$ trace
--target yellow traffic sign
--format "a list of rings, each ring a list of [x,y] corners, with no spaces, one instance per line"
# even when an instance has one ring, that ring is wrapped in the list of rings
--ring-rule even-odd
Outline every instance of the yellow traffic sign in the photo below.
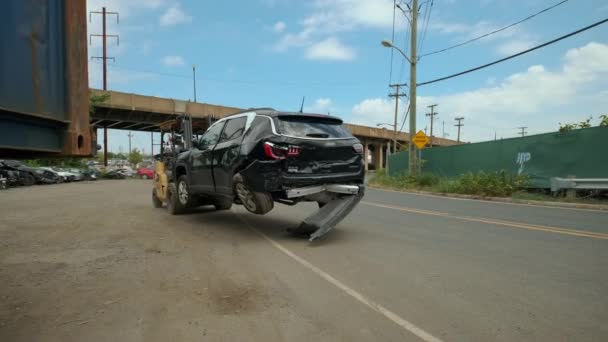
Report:
[[[425,133],[421,130],[417,132],[413,139],[414,144],[415,144],[418,149],[422,149],[428,144],[430,140]]]

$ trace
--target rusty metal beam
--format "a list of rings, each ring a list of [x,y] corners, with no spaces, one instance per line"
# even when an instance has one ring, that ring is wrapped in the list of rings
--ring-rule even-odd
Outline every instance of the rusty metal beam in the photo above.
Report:
[[[131,129],[129,128],[134,127],[140,125],[145,124],[147,123],[143,123],[139,122],[141,123],[133,123],[133,124],[122,127],[119,129]]]
[[[124,123],[124,121],[119,121],[115,122],[111,124],[104,126],[107,128],[111,128]]]
[[[80,156],[92,155],[94,152],[92,148],[90,119],[89,112],[88,59],[87,44],[86,1],[82,0],[64,1],[64,31],[65,55],[66,103],[66,117],[69,123],[64,135],[64,144],[62,153],[67,155]]]

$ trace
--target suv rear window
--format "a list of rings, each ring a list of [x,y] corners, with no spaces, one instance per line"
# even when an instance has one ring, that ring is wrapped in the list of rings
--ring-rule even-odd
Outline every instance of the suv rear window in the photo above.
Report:
[[[343,126],[341,121],[331,118],[304,116],[297,116],[277,116],[279,133],[281,134],[298,137],[309,138],[345,138],[352,137],[352,134]]]

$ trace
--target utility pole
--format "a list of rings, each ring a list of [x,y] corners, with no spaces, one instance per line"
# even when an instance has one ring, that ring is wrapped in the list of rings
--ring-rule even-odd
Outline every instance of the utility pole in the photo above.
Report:
[[[395,88],[395,93],[393,94],[389,94],[389,97],[395,97],[395,111],[394,115],[393,136],[393,153],[397,153],[397,131],[398,111],[398,107],[399,97],[406,96],[408,96],[404,93],[400,93],[399,91],[400,87],[408,85],[404,83],[402,84],[390,84],[389,87],[394,88]]]
[[[464,117],[458,117],[454,119],[459,123],[454,126],[458,127],[457,140],[457,142],[460,142],[460,137],[461,127],[465,125],[462,122],[463,119],[464,121]]]
[[[518,127],[518,129],[522,130],[520,131],[521,137],[523,137],[528,133],[525,130],[529,127],[521,126],[523,127]]]
[[[196,66],[194,65],[192,66],[193,74],[193,86],[194,98],[194,102],[197,102],[196,82]]]
[[[131,146],[131,139],[133,136],[132,132],[130,130],[128,134],[129,141],[129,145],[128,154],[130,155],[132,151]]]
[[[416,102],[417,98],[416,91],[416,76],[417,54],[417,34],[418,4],[418,0],[412,0],[412,5],[411,10],[412,14],[411,27],[410,62],[410,87],[409,85],[410,92],[409,96],[410,106],[410,127],[409,131],[410,135],[409,150],[409,171],[410,175],[416,175],[418,170],[417,166],[418,162],[416,158],[416,150],[413,142],[414,136],[416,133],[416,115],[417,111]]]
[[[425,115],[430,117],[431,124],[430,122],[430,148],[432,148],[433,144],[433,130],[434,116],[438,114],[438,113],[434,111],[434,108],[439,105],[436,104],[434,104],[432,105],[426,106],[431,109],[431,112]]]
[[[91,34],[89,37],[89,44],[91,44],[92,38],[94,36],[102,38],[102,57],[94,56],[90,58],[95,59],[102,59],[103,69],[103,90],[107,92],[107,60],[110,59],[115,60],[114,57],[107,57],[107,37],[112,37],[116,38],[117,44],[119,46],[119,36],[114,34],[108,35],[106,32],[106,15],[116,15],[117,25],[119,22],[119,12],[107,12],[106,7],[102,7],[102,11],[91,11],[89,14],[89,22],[91,22],[92,14],[102,14],[102,34]],[[104,166],[108,167],[107,166],[107,156],[108,148],[107,144],[108,140],[107,135],[107,126],[104,126]]]
[[[445,138],[446,138],[445,127],[445,121],[442,121],[442,137]]]

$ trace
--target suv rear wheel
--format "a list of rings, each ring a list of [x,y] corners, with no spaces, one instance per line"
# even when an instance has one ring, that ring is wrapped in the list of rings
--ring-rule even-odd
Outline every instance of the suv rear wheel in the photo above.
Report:
[[[234,188],[237,195],[240,201],[246,209],[252,213],[262,215],[267,213],[273,209],[274,203],[273,199],[269,193],[259,192],[255,192],[250,189],[244,182],[242,177],[240,174],[236,174],[233,179]]]

